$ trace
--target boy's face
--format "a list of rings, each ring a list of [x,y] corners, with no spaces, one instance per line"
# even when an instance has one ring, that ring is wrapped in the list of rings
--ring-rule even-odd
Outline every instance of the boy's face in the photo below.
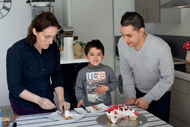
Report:
[[[105,54],[104,56],[101,50],[94,47],[93,47],[91,48],[90,49],[88,53],[86,57],[86,54],[85,57],[88,61],[89,59],[89,61],[92,66],[96,66],[99,65],[104,58]]]

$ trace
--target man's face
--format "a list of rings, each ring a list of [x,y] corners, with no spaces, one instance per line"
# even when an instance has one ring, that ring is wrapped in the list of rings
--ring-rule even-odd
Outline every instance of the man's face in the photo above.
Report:
[[[128,26],[121,26],[121,33],[123,37],[125,43],[126,42],[127,43],[129,47],[137,47],[140,43],[142,35],[142,29],[141,31],[142,27],[139,31],[133,29],[135,28],[131,25]]]

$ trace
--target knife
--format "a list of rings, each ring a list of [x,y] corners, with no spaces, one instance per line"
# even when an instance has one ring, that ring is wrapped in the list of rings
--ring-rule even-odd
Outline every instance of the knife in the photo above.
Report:
[[[57,106],[55,109],[58,114],[63,117],[64,115],[64,107],[63,110],[63,114],[59,109],[58,111]]]
[[[86,106],[81,105],[81,106],[87,113],[91,113],[91,111],[89,111],[84,107]]]

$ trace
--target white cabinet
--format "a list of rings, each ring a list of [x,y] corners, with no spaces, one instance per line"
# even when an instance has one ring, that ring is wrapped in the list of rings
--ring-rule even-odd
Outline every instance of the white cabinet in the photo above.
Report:
[[[144,19],[145,23],[162,23],[177,22],[181,22],[181,9],[171,8],[160,8],[160,6],[163,2],[164,4],[164,0],[135,0],[135,11],[139,13]]]
[[[189,120],[190,116],[189,112],[190,113],[190,82],[179,78],[175,77],[174,83],[172,87],[171,94],[171,103],[170,120],[170,124],[176,127],[186,127],[190,126],[190,122]]]

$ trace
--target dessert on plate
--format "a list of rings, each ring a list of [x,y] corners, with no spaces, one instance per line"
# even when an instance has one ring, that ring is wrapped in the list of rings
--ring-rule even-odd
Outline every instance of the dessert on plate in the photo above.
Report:
[[[64,118],[66,119],[64,120],[73,119],[73,116],[67,109],[63,115]]]
[[[96,105],[97,106],[92,106],[91,111],[91,112],[95,112],[103,110],[98,106]]]
[[[128,106],[125,108],[122,103],[120,106],[119,106],[115,104],[114,107],[108,109],[106,113],[108,118],[108,122],[109,121],[112,123],[116,124],[121,120],[133,120],[133,121],[137,120],[138,115],[137,112],[135,112],[132,108],[131,110]]]

